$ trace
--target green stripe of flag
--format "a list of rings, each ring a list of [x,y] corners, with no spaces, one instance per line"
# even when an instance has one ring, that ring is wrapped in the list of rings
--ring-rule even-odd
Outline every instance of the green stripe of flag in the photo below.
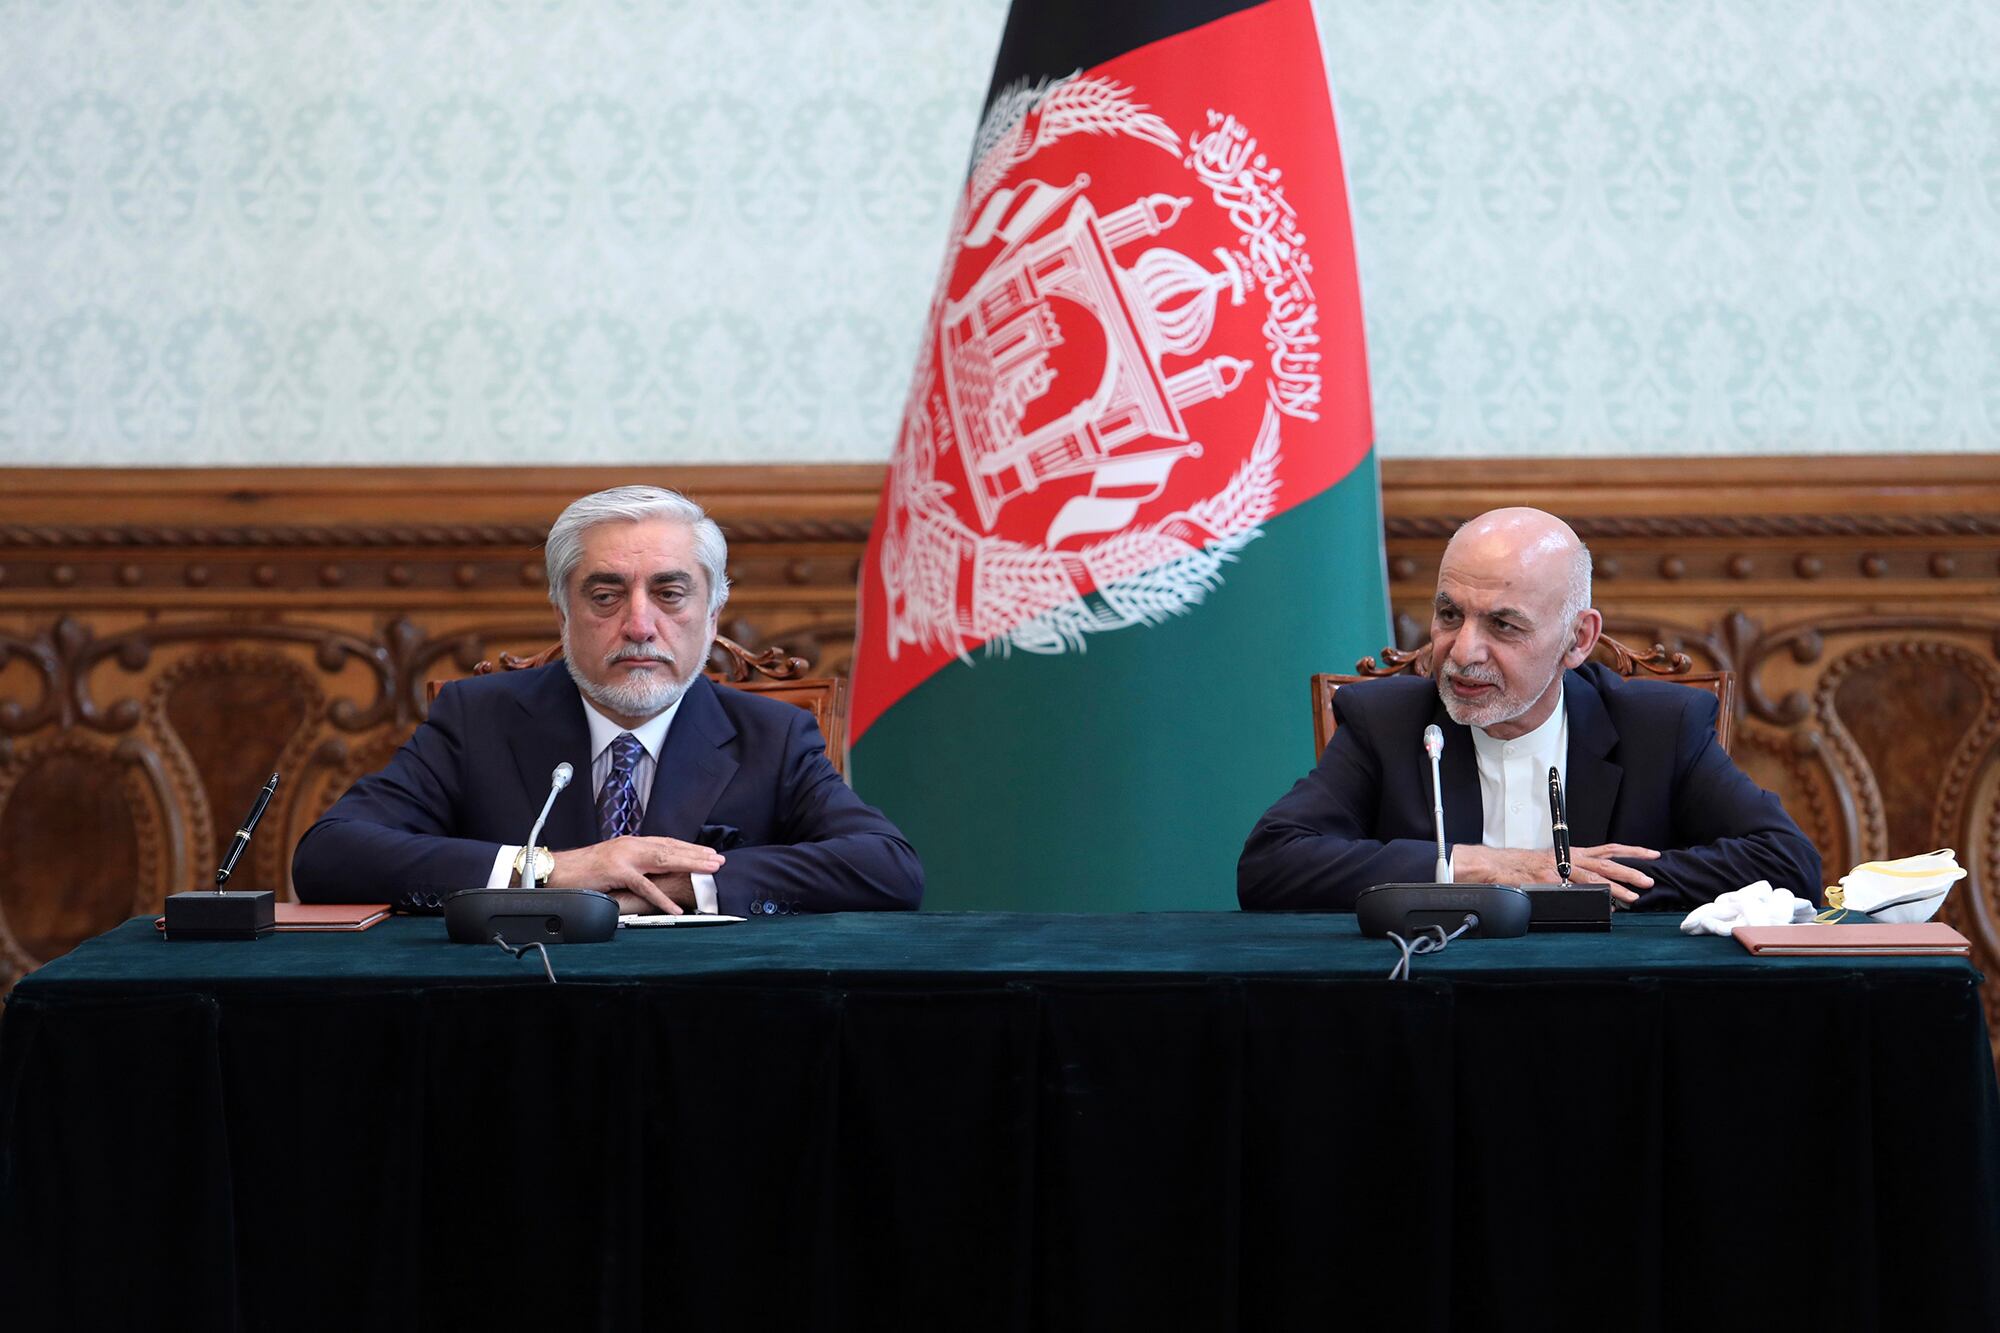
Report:
[[[1236,857],[1254,819],[1314,762],[1307,678],[1315,671],[1343,671],[1390,641],[1377,474],[1372,454],[1344,480],[1320,496],[1273,517],[1197,608],[1153,626],[1092,635],[1085,651],[1054,655],[974,653],[972,663],[950,665],[897,702],[853,747],[850,772],[857,791],[897,821],[927,866],[927,910],[1101,911],[1234,908]]]

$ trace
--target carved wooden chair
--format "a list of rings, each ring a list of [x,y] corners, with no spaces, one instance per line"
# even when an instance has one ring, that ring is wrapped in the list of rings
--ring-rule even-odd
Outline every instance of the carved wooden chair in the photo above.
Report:
[[[846,703],[846,679],[838,676],[806,676],[810,664],[775,647],[755,653],[726,636],[717,635],[711,655],[710,680],[789,703],[811,712],[825,740],[827,758],[844,778]],[[474,676],[537,667],[562,657],[562,644],[558,642],[528,657],[502,652],[496,659],[482,660],[473,667]],[[426,682],[427,700],[434,702],[447,681],[434,679]]]
[[[1735,694],[1735,679],[1731,672],[1695,672],[1687,654],[1670,652],[1658,644],[1642,656],[1609,635],[1601,635],[1593,654],[1627,679],[1638,676],[1657,677],[1710,692],[1718,700],[1717,739],[1726,754],[1730,748]],[[1355,674],[1318,673],[1310,677],[1316,756],[1323,753],[1337,726],[1333,703],[1336,692],[1344,684],[1397,675],[1431,676],[1430,644],[1411,650],[1384,648],[1380,665],[1373,656],[1358,661]]]

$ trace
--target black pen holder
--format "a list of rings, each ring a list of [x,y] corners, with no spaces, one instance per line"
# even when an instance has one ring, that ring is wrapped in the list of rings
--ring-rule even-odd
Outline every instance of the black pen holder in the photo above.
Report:
[[[1531,884],[1522,886],[1530,902],[1530,930],[1540,932],[1603,932],[1611,929],[1612,904],[1609,889],[1603,885],[1557,884]]]
[[[270,891],[194,891],[170,895],[165,903],[164,932],[168,940],[243,940],[260,938],[275,928],[275,894]]]

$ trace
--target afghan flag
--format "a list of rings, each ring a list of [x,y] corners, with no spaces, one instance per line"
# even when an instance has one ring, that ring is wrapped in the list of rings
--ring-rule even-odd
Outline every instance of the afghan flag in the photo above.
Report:
[[[1235,906],[1235,860],[1256,817],[1314,762],[1308,675],[1341,670],[1388,641],[1387,601],[1359,296],[1331,102],[1309,0],[1186,0],[1091,6],[1016,0],[1008,22],[862,572],[849,765],[856,789],[898,823],[925,860],[928,908],[1107,911]]]

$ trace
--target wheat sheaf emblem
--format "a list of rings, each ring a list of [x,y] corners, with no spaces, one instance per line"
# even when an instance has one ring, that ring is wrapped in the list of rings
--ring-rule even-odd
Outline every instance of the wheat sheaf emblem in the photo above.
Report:
[[[889,516],[878,555],[889,608],[886,649],[946,652],[968,662],[975,647],[997,654],[1083,652],[1091,634],[1162,622],[1198,606],[1276,509],[1284,417],[1314,419],[1319,385],[1309,260],[1276,180],[1245,127],[1218,111],[1185,140],[1120,82],[1074,75],[1006,88],[994,99],[975,136],[974,159],[931,310],[931,336],[924,339],[891,472]],[[1090,476],[1090,495],[1068,502],[1040,544],[992,530],[1013,476],[1057,453],[1005,429],[1055,373],[1022,360],[1005,297],[1025,281],[1007,276],[1007,263],[1050,271],[1050,232],[1086,227],[1107,250],[1132,236],[1157,237],[1192,200],[1151,194],[1100,214],[1084,194],[1087,175],[1069,183],[1020,180],[1019,169],[1052,143],[1080,135],[1121,137],[1172,156],[1242,231],[1237,251],[1215,250],[1213,268],[1158,244],[1117,272],[1117,279],[1158,302],[1146,325],[1151,348],[1192,358],[1210,331],[1202,310],[1261,296],[1271,311],[1264,324],[1270,366],[1261,425],[1238,466],[1218,491],[1148,522],[1119,521],[1164,492],[1167,474],[1182,457],[1200,457],[1204,444],[1170,430],[1123,444],[1119,453],[1069,462],[1056,476]],[[1221,354],[1168,378],[1166,412],[1233,391],[1255,363]],[[948,294],[969,238],[994,256],[969,293]],[[953,451],[966,463],[967,495],[939,476],[937,463]]]

